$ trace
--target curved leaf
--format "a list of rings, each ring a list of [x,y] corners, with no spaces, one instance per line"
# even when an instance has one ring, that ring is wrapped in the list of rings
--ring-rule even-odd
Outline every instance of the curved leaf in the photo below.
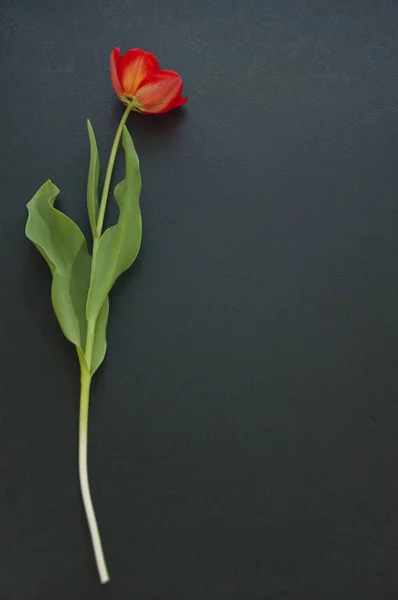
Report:
[[[87,308],[86,312],[88,321],[96,318],[112,286],[121,273],[128,269],[137,257],[141,243],[142,227],[139,199],[141,187],[141,180],[138,157],[131,137],[126,127],[123,128],[123,146],[125,151],[126,165],[126,178],[116,186],[114,194],[119,207],[119,216],[117,224],[106,230],[100,239],[95,259],[93,263],[93,272],[87,302]]]
[[[95,135],[90,121],[87,120],[88,131],[90,147],[90,160],[87,187],[87,203],[90,226],[94,239],[96,236],[96,229],[99,210],[98,195],[98,189],[100,166],[98,150]]]
[[[59,193],[59,189],[50,181],[46,181],[27,205],[29,214],[26,226],[26,235],[33,242],[47,262],[53,275],[52,289],[51,293],[54,310],[64,335],[76,346],[79,352],[84,353],[87,326],[86,313],[87,294],[90,282],[91,258],[88,252],[85,238],[79,227],[69,218],[65,214],[54,208],[54,203]],[[91,371],[96,370],[104,358],[106,350],[106,341],[105,337],[109,306],[105,297],[97,323]]]
[[[90,257],[87,250],[86,241],[80,229],[74,222],[61,212],[54,208],[54,202],[59,193],[59,189],[50,181],[47,181],[38,191],[28,204],[29,215],[26,227],[26,235],[35,244],[46,260],[53,274],[52,295],[52,300],[55,312],[65,336],[83,351],[86,332],[86,321],[84,313],[84,305],[88,287],[90,268]]]

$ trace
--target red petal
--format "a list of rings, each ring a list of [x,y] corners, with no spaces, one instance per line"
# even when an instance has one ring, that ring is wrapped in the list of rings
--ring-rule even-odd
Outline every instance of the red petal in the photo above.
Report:
[[[118,71],[120,52],[120,48],[114,48],[111,54],[110,61],[110,67],[111,79],[113,87],[117,95],[119,96],[123,95],[123,90],[119,80]]]
[[[120,82],[123,89],[124,93],[130,96],[134,96],[137,89],[141,82],[148,76],[160,71],[159,63],[154,55],[148,52],[138,49],[132,49],[120,57],[119,68],[119,72]]]
[[[184,103],[188,98],[181,98],[182,86],[182,81],[178,73],[168,70],[163,70],[158,73],[148,76],[140,85],[135,94],[135,98],[141,107],[143,112],[150,113],[163,113]]]
[[[188,99],[188,97],[181,97],[176,100],[172,102],[158,113],[157,114],[165,113],[186,103]]]

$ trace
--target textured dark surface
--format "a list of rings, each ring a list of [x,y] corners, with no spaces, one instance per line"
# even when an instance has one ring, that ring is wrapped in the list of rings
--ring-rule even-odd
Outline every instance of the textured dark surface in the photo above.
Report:
[[[398,221],[398,5],[396,1],[278,0],[226,1],[99,0],[95,2],[4,1],[0,2],[1,168],[0,279],[1,285],[0,600],[311,600],[395,600],[398,596],[398,325],[397,321]],[[137,265],[120,280],[112,294],[108,357],[94,384],[90,424],[89,467],[93,492],[112,580],[104,589],[98,582],[79,493],[77,468],[78,368],[73,347],[64,340],[51,311],[48,267],[24,237],[25,203],[49,176],[61,189],[61,206],[87,230],[84,189],[89,152],[84,120],[90,116],[96,131],[104,166],[122,109],[109,82],[108,57],[115,46],[147,48],[157,54],[163,66],[181,72],[190,99],[184,110],[158,117],[132,116],[128,122],[142,162],[144,241]]]

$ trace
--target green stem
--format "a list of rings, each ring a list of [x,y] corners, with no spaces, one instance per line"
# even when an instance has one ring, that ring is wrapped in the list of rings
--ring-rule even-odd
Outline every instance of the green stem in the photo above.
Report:
[[[86,344],[84,357],[89,370],[91,370],[92,357],[93,351],[95,334],[96,320],[95,319],[88,321],[87,325],[86,340]]]
[[[96,562],[101,583],[109,582],[109,577],[94,509],[92,502],[88,476],[87,457],[88,420],[91,379],[91,367],[95,336],[96,318],[87,322],[86,342],[84,356],[79,355],[81,374],[81,383],[79,429],[79,477],[82,497],[90,533]],[[93,243],[93,250],[92,265],[94,264],[99,242],[101,236],[112,174],[118,147],[126,120],[132,109],[131,103],[125,110],[116,133],[112,147],[106,172],[96,228]]]
[[[110,155],[105,177],[103,190],[101,198],[97,223],[96,238],[94,241],[94,245],[93,256],[97,245],[96,242],[101,236],[107,202],[111,180],[112,173],[119,144],[125,123],[132,108],[132,104],[129,104],[126,108],[121,120],[115,136]]]

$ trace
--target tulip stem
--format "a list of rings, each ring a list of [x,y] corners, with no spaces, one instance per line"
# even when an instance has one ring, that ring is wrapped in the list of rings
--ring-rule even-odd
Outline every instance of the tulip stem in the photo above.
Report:
[[[109,582],[109,576],[104,555],[98,526],[91,497],[87,465],[88,420],[91,379],[91,366],[95,335],[96,319],[90,319],[87,324],[86,343],[84,355],[79,357],[81,372],[81,382],[79,428],[79,475],[82,498],[92,542],[98,572],[101,583]],[[112,147],[106,172],[96,228],[93,241],[93,255],[92,259],[94,263],[101,236],[113,169],[118,148],[125,123],[133,107],[130,103],[126,108],[117,130]]]
[[[92,541],[96,563],[100,580],[103,584],[109,582],[109,576],[104,556],[100,535],[92,502],[89,484],[87,465],[87,444],[89,403],[91,379],[92,378],[83,358],[81,361],[81,387],[80,406],[79,429],[79,475],[82,498]]]
[[[99,239],[101,236],[109,191],[113,169],[119,144],[125,123],[133,107],[131,103],[129,103],[126,108],[121,120],[115,136],[110,155],[105,177],[103,190],[101,198],[96,231],[96,235],[94,241],[94,245],[93,254],[95,254],[96,247]]]

